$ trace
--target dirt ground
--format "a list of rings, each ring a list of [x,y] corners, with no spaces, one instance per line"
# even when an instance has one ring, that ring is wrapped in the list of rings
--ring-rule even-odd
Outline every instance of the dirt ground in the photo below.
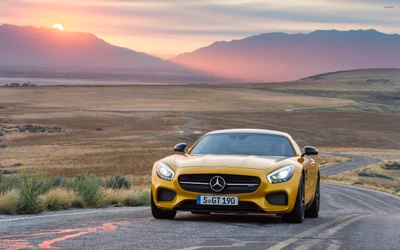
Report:
[[[173,146],[180,142],[186,142],[190,145],[203,134],[216,129],[237,128],[256,128],[277,130],[290,133],[301,146],[310,145],[318,147],[323,151],[353,152],[358,153],[367,152],[381,156],[389,152],[395,155],[400,155],[400,115],[392,110],[398,103],[391,101],[372,104],[391,107],[389,113],[378,110],[367,111],[351,105],[360,105],[359,95],[349,91],[348,96],[328,94],[330,90],[326,87],[324,95],[317,96],[295,91],[301,82],[281,84],[213,85],[116,86],[59,86],[28,88],[12,88],[0,87],[0,169],[13,173],[17,171],[32,171],[55,175],[59,174],[71,177],[79,173],[94,173],[101,176],[109,176],[119,172],[127,176],[139,185],[147,185],[150,180],[150,171],[154,162],[163,157],[173,153]],[[20,132],[20,128],[28,125],[41,126],[44,130]],[[47,128],[61,127],[61,131],[49,132]],[[346,110],[333,108],[337,105],[352,107]],[[335,162],[342,159],[324,159],[324,162]],[[367,104],[371,93],[362,97]],[[324,109],[307,109],[310,107],[327,107]],[[306,108],[290,111],[284,110]],[[358,84],[357,93],[361,88]],[[332,81],[331,75],[327,81]],[[367,87],[362,91],[369,91]]]

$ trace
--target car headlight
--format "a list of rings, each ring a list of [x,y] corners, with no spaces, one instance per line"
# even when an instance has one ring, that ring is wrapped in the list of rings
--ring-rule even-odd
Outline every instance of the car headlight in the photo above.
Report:
[[[160,178],[163,179],[167,180],[171,180],[173,179],[175,174],[174,170],[173,170],[166,164],[162,162],[159,162],[157,169],[157,173]]]
[[[267,178],[268,180],[271,184],[285,182],[289,180],[290,180],[294,173],[294,167],[293,165],[289,165],[280,168],[274,171],[267,175]]]

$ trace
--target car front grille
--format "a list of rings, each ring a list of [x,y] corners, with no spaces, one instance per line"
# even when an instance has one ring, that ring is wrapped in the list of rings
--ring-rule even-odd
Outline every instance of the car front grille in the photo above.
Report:
[[[178,179],[180,186],[183,190],[192,192],[201,193],[207,193],[230,194],[239,194],[250,193],[255,192],[258,188],[261,182],[259,177],[253,176],[238,175],[222,174],[187,174],[183,175],[179,175]],[[210,186],[210,180],[216,176],[220,176],[225,180],[226,184],[225,188],[222,191],[218,192],[213,191]]]

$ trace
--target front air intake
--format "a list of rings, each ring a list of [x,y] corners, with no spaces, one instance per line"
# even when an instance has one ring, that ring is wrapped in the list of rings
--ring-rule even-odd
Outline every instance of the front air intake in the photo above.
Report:
[[[158,201],[171,201],[175,198],[176,194],[175,192],[167,189],[159,189],[158,192],[157,197]]]
[[[282,192],[277,192],[279,193],[272,193],[265,196],[267,197],[265,197],[268,202],[269,203],[273,205],[287,205],[288,203],[288,198],[286,193]]]

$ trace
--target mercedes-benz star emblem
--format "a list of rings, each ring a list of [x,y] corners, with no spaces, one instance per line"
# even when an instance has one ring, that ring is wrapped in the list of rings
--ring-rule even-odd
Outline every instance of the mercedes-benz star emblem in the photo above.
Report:
[[[224,189],[226,185],[226,181],[220,176],[214,176],[210,181],[210,183],[209,184],[211,189],[215,192],[220,192]]]

